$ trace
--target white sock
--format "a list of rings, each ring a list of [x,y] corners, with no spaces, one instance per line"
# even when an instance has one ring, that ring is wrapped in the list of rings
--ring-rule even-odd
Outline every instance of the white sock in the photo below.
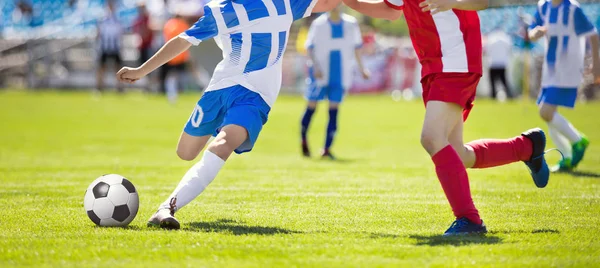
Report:
[[[169,74],[165,80],[165,82],[166,94],[169,101],[173,103],[177,100],[178,91],[177,86],[178,82],[177,79],[177,75],[173,74]]]
[[[557,130],[565,137],[569,140],[570,144],[573,144],[581,140],[582,137],[569,121],[557,112],[553,115],[553,119],[548,123]]]
[[[556,129],[551,125],[550,124],[548,125],[549,129],[549,135],[557,148],[557,149],[561,151],[565,158],[566,158],[570,159],[572,155],[572,149],[571,145],[566,137],[565,137]]]
[[[173,197],[175,201],[176,210],[179,210],[190,202],[203,192],[208,185],[214,180],[220,170],[226,162],[212,152],[205,150],[202,159],[187,171],[177,187],[174,191],[164,203],[160,205],[159,209],[170,208],[170,203]]]

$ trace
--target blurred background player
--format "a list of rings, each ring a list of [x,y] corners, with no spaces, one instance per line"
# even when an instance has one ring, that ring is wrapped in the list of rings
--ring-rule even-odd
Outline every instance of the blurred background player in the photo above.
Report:
[[[499,27],[487,36],[487,43],[484,49],[484,51],[489,60],[489,75],[492,98],[497,99],[497,92],[496,82],[501,82],[503,86],[508,99],[512,99],[514,97],[506,77],[506,71],[511,59],[512,49],[513,44],[510,36]]]
[[[488,0],[469,0],[457,1],[435,0],[389,0],[379,1],[343,0],[348,6],[368,16],[396,20],[404,13],[412,41],[422,66],[423,100],[427,109],[421,134],[421,144],[430,155],[435,166],[436,173],[456,219],[443,235],[459,235],[471,233],[486,233],[487,229],[480,216],[473,202],[466,168],[487,168],[522,161],[528,166],[536,186],[543,188],[548,184],[549,170],[544,158],[544,150],[547,142],[544,133],[541,129],[529,130],[514,138],[502,140],[494,139],[478,140],[463,144],[463,126],[473,105],[477,86],[482,74],[482,43],[479,19],[476,11],[487,8]]]
[[[160,76],[161,92],[166,93],[168,100],[173,103],[176,101],[182,78],[186,70],[189,68],[188,63],[190,59],[190,52],[186,50],[181,53],[172,59],[160,69]],[[183,6],[180,5],[174,17],[168,20],[164,26],[163,31],[164,40],[170,40],[178,36],[191,27],[181,14]]]
[[[363,77],[368,80],[369,75],[368,71],[363,65],[360,53],[360,49],[362,45],[362,37],[359,25],[355,18],[342,12],[343,7],[341,4],[331,11],[318,17],[310,26],[305,46],[310,59],[309,77],[310,81],[307,91],[306,98],[308,102],[306,110],[301,121],[302,152],[304,156],[311,157],[307,139],[307,132],[318,102],[327,97],[329,104],[329,121],[327,127],[325,144],[321,156],[331,159],[335,159],[330,150],[336,133],[337,127],[338,108],[347,89],[351,86],[353,70],[356,62]]]
[[[180,224],[174,217],[174,213],[197,197],[214,179],[229,157],[234,151],[239,154],[251,151],[274,103],[280,91],[282,78],[282,61],[292,22],[308,16],[313,12],[322,12],[330,10],[339,4],[341,0],[266,0],[262,1],[242,0],[226,0],[222,1],[212,1],[204,7],[204,14],[192,27],[166,43],[157,53],[141,66],[137,68],[124,67],[117,74],[118,79],[126,82],[133,83],[194,45],[213,37],[221,45],[224,59],[218,64],[208,87],[196,106],[186,125],[178,143],[177,154],[181,159],[190,161],[196,158],[205,146],[211,136],[216,135],[215,139],[210,143],[201,160],[188,171],[172,194],[149,220],[148,224],[170,229],[180,229]]]
[[[538,100],[540,117],[547,122],[550,136],[558,148],[565,156],[552,171],[567,171],[576,167],[582,159],[590,141],[582,134],[564,117],[557,110],[558,106],[574,108],[577,97],[578,87],[583,79],[582,75],[584,66],[585,38],[589,40],[591,45],[593,62],[592,72],[596,83],[600,83],[600,56],[599,48],[600,44],[598,34],[594,26],[585,15],[577,2],[569,0],[540,0],[538,4],[533,23],[530,27],[529,36],[533,41],[545,36],[547,44],[542,76],[542,88]]]
[[[145,3],[141,2],[138,5],[138,14],[134,22],[133,27],[134,32],[138,35],[140,41],[138,45],[139,59],[139,63],[140,65],[149,59],[152,54],[152,46],[154,39],[154,34],[150,26],[150,15],[146,7]],[[149,83],[147,81],[146,90],[149,91]]]
[[[116,4],[115,0],[108,0],[107,5],[106,16],[98,23],[97,30],[97,41],[99,42],[100,54],[100,60],[96,76],[97,80],[97,90],[101,92],[104,88],[104,74],[109,61],[111,61],[117,66],[122,66],[122,62],[120,54],[122,38],[124,30],[117,17],[116,10]],[[118,92],[123,92],[123,88],[121,83],[117,80],[117,88]]]

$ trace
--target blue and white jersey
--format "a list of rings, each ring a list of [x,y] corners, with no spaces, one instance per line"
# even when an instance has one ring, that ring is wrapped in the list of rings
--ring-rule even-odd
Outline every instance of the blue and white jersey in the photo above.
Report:
[[[318,86],[341,86],[345,88],[351,87],[352,77],[352,73],[355,62],[355,49],[362,47],[362,37],[359,25],[355,18],[345,14],[341,14],[341,20],[337,23],[332,22],[329,18],[329,14],[327,13],[318,17],[310,26],[305,46],[308,49],[312,49],[318,65],[323,75],[322,79],[316,81]]]
[[[223,89],[236,85],[240,85],[259,94],[271,107],[274,103],[281,88],[282,74],[282,59],[289,36],[289,31],[293,21],[309,16],[318,0],[213,0],[204,7],[205,14],[188,30],[179,35],[194,45],[198,45],[202,41],[213,37],[223,52],[223,60],[217,65],[206,91],[211,91]]]
[[[543,67],[542,86],[543,87],[577,88],[582,81],[583,76],[585,45],[585,37],[596,33],[596,29],[580,8],[579,3],[573,0],[565,0],[557,6],[552,6],[552,0],[540,0],[538,3],[537,11],[534,17],[534,23],[529,27],[543,26],[547,26],[546,43],[546,55]]]

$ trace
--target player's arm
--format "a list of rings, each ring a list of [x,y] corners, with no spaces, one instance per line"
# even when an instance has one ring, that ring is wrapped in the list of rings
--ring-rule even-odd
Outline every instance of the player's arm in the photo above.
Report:
[[[355,56],[356,62],[361,72],[362,76],[364,79],[368,79],[370,78],[370,74],[369,70],[365,67],[362,60],[360,48],[356,48],[355,51]]]
[[[390,20],[394,20],[398,19],[402,16],[401,6],[393,6],[383,1],[379,0],[372,1],[366,0],[343,0],[344,3],[349,7],[361,13],[370,17]]]
[[[594,83],[599,84],[600,84],[600,36],[596,33],[589,36],[589,39],[592,52],[592,72],[594,76]]]
[[[430,11],[432,15],[441,12],[453,9],[464,10],[476,11],[481,10],[488,8],[489,4],[488,0],[425,0],[419,4],[423,12]]]
[[[117,77],[119,81],[125,82],[132,83],[147,75],[148,74],[177,56],[178,55],[190,48],[192,44],[184,38],[178,36],[168,41],[157,53],[139,67],[135,68],[128,67],[124,67],[117,73]]]
[[[538,8],[535,13],[533,22],[529,27],[527,34],[531,42],[534,42],[546,35],[547,29],[544,25],[544,21],[541,16],[539,8]]]
[[[321,79],[322,77],[323,76],[321,67],[315,55],[314,50],[312,47],[308,47],[310,48],[307,48],[307,53],[309,56],[311,63],[312,68],[313,70],[313,74],[316,79]]]

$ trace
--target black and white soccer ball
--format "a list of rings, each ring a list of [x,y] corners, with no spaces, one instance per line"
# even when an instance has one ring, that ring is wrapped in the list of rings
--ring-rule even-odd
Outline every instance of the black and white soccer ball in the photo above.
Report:
[[[84,207],[89,218],[96,224],[100,226],[126,226],[134,219],[138,211],[139,205],[139,196],[133,184],[128,180],[122,176],[117,174],[108,174],[100,177],[93,181],[89,186],[86,191],[84,199]]]

